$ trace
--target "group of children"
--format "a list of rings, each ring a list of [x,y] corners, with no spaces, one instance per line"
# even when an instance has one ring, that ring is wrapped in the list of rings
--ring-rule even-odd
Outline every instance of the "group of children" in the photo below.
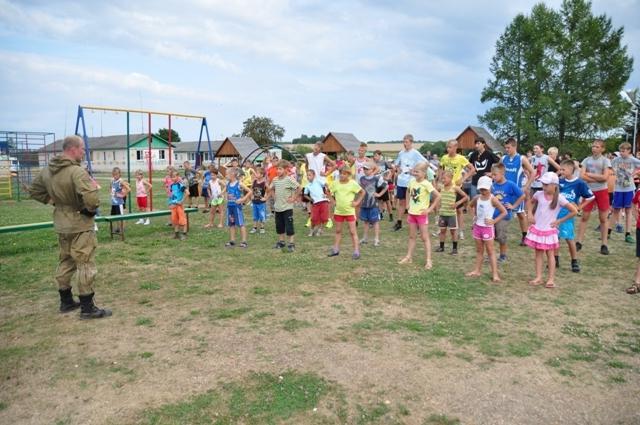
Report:
[[[511,165],[508,154],[506,160],[493,164],[477,181],[472,200],[460,187],[460,178],[451,170],[443,168],[435,182],[429,162],[420,162],[411,169],[405,205],[398,204],[398,209],[406,209],[409,231],[406,255],[399,260],[399,264],[412,263],[418,235],[424,247],[424,268],[430,270],[433,266],[428,224],[429,214],[437,213],[439,246],[434,251],[444,252],[447,233],[451,235],[451,255],[457,255],[460,226],[460,209],[467,204],[473,217],[472,231],[476,255],[474,268],[466,275],[470,277],[480,276],[484,262],[489,262],[492,281],[501,281],[497,265],[507,260],[507,231],[514,214],[526,213],[527,227],[522,242],[535,250],[535,277],[528,283],[554,289],[556,269],[559,263],[560,240],[566,240],[573,272],[581,272],[577,256],[584,236],[582,230],[576,234],[573,218],[581,211],[586,216],[596,206],[603,215],[599,191],[590,189],[591,183],[600,183],[603,179],[593,172],[592,157],[583,160],[584,172],[579,174],[574,160],[560,161],[554,171],[539,173],[526,184],[518,184],[507,178]],[[247,233],[263,234],[269,209],[274,215],[277,238],[274,248],[295,252],[293,209],[296,203],[302,199],[309,214],[309,236],[319,236],[326,227],[335,223],[335,236],[328,257],[339,256],[345,222],[350,236],[353,260],[361,258],[360,245],[369,243],[369,235],[373,230],[373,246],[380,246],[381,201],[388,199],[390,184],[379,164],[369,158],[358,163],[334,165],[331,174],[318,173],[313,169],[306,170],[304,178],[299,183],[289,162],[282,160],[267,161],[267,167],[238,167],[235,161],[222,173],[212,164],[202,176],[199,189],[194,183],[198,180],[188,163],[184,164],[184,179],[174,167],[169,169],[165,183],[175,238],[184,240],[186,236],[186,217],[183,203],[203,194],[209,218],[206,228],[214,227],[217,215],[218,228],[228,227],[229,237],[226,247],[248,247]],[[619,180],[613,198],[613,219],[617,220],[621,211],[625,211],[627,243],[630,237],[631,205],[640,201],[632,185],[634,176],[640,169],[640,161],[632,157],[630,145],[620,145],[620,159],[602,166],[612,168]],[[120,214],[130,187],[120,178],[120,171],[115,168],[111,185],[112,214]],[[136,174],[136,197],[139,210],[145,212],[151,187],[139,170]],[[242,207],[250,202],[252,210],[253,225],[248,233]],[[640,262],[634,285],[626,291],[640,294]],[[595,141],[593,149],[596,161],[603,147],[601,141]],[[362,223],[362,238],[358,237],[358,223]],[[545,257],[547,265],[547,279],[543,279]],[[640,218],[635,232],[640,238]],[[640,243],[637,239],[637,257],[640,258]],[[238,230],[240,234],[240,243],[235,245]],[[148,218],[137,223],[149,224]],[[494,239],[498,246],[498,253],[494,248]],[[605,229],[603,235],[611,234]]]

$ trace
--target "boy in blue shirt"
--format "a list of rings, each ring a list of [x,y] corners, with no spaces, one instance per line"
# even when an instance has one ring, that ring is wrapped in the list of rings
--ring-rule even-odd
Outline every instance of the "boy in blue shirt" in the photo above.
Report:
[[[595,200],[595,196],[584,180],[574,176],[575,164],[572,160],[565,160],[561,162],[559,173],[561,177],[559,181],[560,194],[564,195],[567,200],[577,206],[580,212],[585,205]],[[576,273],[581,271],[577,258],[577,251],[575,239],[574,223],[574,219],[572,218],[560,224],[558,228],[558,235],[559,239],[564,239],[567,243],[571,259],[571,270]],[[563,206],[558,215],[558,220],[567,215],[570,212]],[[555,256],[556,268],[559,268],[559,249],[555,249]],[[579,199],[582,202],[578,203]]]
[[[186,240],[186,227],[187,223],[183,205],[184,201],[186,187],[183,183],[178,173],[175,169],[171,169],[169,173],[172,180],[170,187],[170,193],[168,201],[169,207],[171,211],[171,220],[174,230],[174,239]]]
[[[508,213],[503,220],[498,221],[494,226],[495,230],[495,240],[499,242],[500,252],[498,259],[498,263],[504,263],[507,259],[507,231],[512,215],[512,211],[517,211],[519,206],[524,200],[526,195],[516,183],[506,179],[505,174],[506,169],[504,163],[498,163],[491,166],[491,170],[493,181],[491,193],[502,203]],[[494,219],[501,213],[497,208],[494,214]]]

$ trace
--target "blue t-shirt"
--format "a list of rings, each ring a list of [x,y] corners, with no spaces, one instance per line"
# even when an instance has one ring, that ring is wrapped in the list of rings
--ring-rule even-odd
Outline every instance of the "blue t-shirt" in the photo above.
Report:
[[[208,170],[204,172],[204,178],[203,187],[208,188],[211,177],[211,171]]]
[[[562,177],[559,181],[560,193],[571,203],[577,205],[581,199],[589,199],[594,197],[594,194],[588,186],[586,182],[579,178],[572,180],[567,180]],[[558,214],[558,218],[564,217],[569,213],[568,209],[563,207]]]
[[[232,206],[236,205],[236,201],[242,198],[243,193],[238,180],[233,186],[231,182],[227,186],[227,205]]]
[[[413,168],[420,162],[427,162],[426,158],[415,149],[408,151],[400,151],[394,163],[399,167],[397,181],[397,186],[402,187],[408,187],[410,181],[412,177],[410,173]]]
[[[121,196],[123,189],[122,181],[120,179],[116,180],[111,180],[111,205],[124,205],[124,197]]]
[[[519,186],[513,182],[509,180],[505,180],[505,182],[500,184],[493,182],[492,187],[491,193],[504,205],[508,203],[513,205],[517,199],[521,197],[523,193]],[[505,220],[509,220],[512,218],[512,214],[511,210],[505,207],[507,214],[504,218]],[[499,209],[495,209],[493,216],[495,219],[500,213]]]
[[[171,192],[170,196],[168,200],[169,205],[181,204],[183,202],[184,198],[185,187],[183,183],[179,181],[180,182],[175,182],[171,184],[170,188]]]
[[[313,181],[308,183],[304,189],[304,193],[309,196],[312,200],[314,204],[319,202],[326,201],[327,198],[324,192],[324,186],[317,177]]]
[[[521,158],[521,154],[517,154],[512,158],[508,155],[503,156],[501,160],[505,167],[505,178],[510,181],[521,187],[524,185],[524,175]]]

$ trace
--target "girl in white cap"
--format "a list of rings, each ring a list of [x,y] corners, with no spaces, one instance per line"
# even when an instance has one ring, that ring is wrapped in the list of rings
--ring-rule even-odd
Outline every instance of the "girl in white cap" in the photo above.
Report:
[[[490,262],[493,282],[499,282],[500,278],[498,273],[497,264],[494,247],[494,236],[495,238],[494,224],[500,221],[506,216],[507,212],[505,208],[497,198],[491,194],[492,180],[489,176],[482,176],[478,181],[477,187],[479,194],[471,201],[470,206],[474,214],[474,218],[472,232],[476,245],[476,260],[474,269],[465,275],[469,277],[477,277],[481,276],[481,271],[484,258],[484,252],[486,252]],[[493,218],[496,209],[500,211],[499,215]]]
[[[542,285],[543,259],[546,253],[548,268],[548,277],[545,288],[555,288],[555,265],[554,250],[559,247],[558,234],[558,225],[574,217],[577,213],[577,208],[559,193],[559,178],[554,172],[547,172],[539,179],[544,189],[533,194],[527,206],[527,212],[530,224],[525,240],[525,244],[535,249],[536,278],[528,282],[529,285]],[[569,210],[568,214],[558,220],[558,215],[562,206]]]

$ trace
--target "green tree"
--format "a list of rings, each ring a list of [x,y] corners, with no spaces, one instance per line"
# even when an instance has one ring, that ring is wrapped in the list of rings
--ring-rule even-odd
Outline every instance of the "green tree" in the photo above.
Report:
[[[169,130],[165,128],[163,128],[158,130],[158,131],[155,135],[167,141],[169,140]],[[175,130],[171,129],[171,143],[178,143],[182,140],[181,139],[179,135]]]
[[[281,126],[274,123],[272,119],[267,117],[259,117],[253,116],[243,122],[242,136],[253,138],[259,146],[272,144],[280,142],[285,133],[285,129]]]
[[[591,10],[591,3],[584,0],[564,0],[559,12],[541,4],[536,5],[529,16],[517,15],[496,43],[496,51],[490,67],[492,77],[482,92],[481,101],[494,104],[478,119],[500,138],[513,134],[528,147],[537,141],[547,141],[562,147],[565,143],[584,139],[620,126],[625,112],[619,93],[630,76],[634,60],[627,55],[627,47],[621,45],[624,28],[614,28],[606,15],[594,16]]]

